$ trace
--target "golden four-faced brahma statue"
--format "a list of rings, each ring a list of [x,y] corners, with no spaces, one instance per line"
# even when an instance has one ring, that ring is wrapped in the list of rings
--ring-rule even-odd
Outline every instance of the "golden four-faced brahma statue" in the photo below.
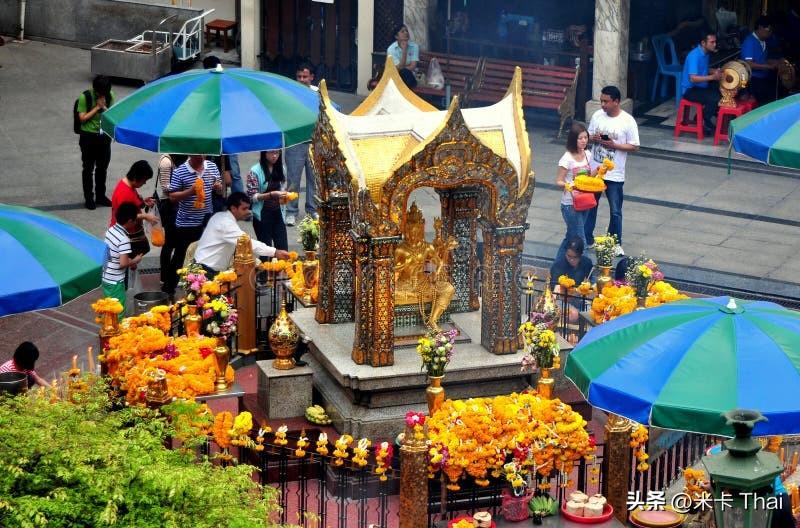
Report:
[[[427,242],[424,237],[425,227],[425,220],[416,203],[413,203],[406,217],[403,239],[398,245],[395,251],[395,305],[404,305],[418,303],[421,316],[426,325],[436,331],[440,330],[438,323],[442,315],[449,305],[455,293],[455,287],[448,281],[447,269],[450,253],[458,244],[453,236],[445,239],[442,234],[442,222],[438,217],[434,221],[436,233],[433,243]],[[430,303],[430,314],[426,312],[426,303]]]

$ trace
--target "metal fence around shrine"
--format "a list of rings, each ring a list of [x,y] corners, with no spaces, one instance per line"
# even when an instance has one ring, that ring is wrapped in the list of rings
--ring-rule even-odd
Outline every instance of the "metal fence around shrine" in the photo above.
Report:
[[[249,449],[231,448],[234,455],[238,455],[237,463],[246,463],[258,468],[254,477],[264,487],[273,487],[278,493],[278,511],[272,520],[310,528],[323,527],[338,528],[395,528],[399,526],[400,451],[397,447],[385,481],[381,481],[372,463],[359,468],[351,462],[352,450],[341,466],[335,464],[336,458],[330,455],[322,456],[314,451],[318,431],[310,429],[306,431],[311,442],[302,458],[295,455],[297,439],[287,435],[288,444],[284,446],[265,443],[263,451],[257,452]],[[443,526],[441,522],[478,511],[488,511],[496,518],[502,518],[504,502],[509,499],[508,484],[503,478],[489,477],[489,486],[478,486],[470,476],[459,481],[461,489],[457,491],[447,490],[438,476],[428,480],[428,527]],[[597,444],[595,460],[589,461],[582,459],[574,462],[569,474],[559,473],[550,478],[538,477],[533,484],[534,489],[543,482],[549,483],[549,494],[561,503],[570,489],[582,489],[589,493],[597,493],[602,489],[605,472],[604,465],[604,444]],[[201,455],[214,456],[220,449],[210,441],[201,448]],[[525,500],[530,497],[530,493],[516,500]]]
[[[629,490],[638,496],[647,497],[647,491],[664,491],[681,477],[684,469],[693,467],[700,462],[701,457],[705,454],[707,449],[719,441],[718,437],[708,435],[675,431],[660,430],[662,434],[654,442],[651,428],[651,439],[648,449],[651,456],[647,461],[649,468],[643,472],[635,469],[639,462],[632,453],[632,458]],[[667,440],[659,445],[661,439]]]

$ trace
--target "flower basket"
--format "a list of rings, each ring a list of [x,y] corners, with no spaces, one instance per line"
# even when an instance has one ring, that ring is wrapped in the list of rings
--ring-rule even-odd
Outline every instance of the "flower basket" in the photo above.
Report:
[[[529,490],[521,496],[516,496],[507,489],[503,489],[501,497],[501,512],[505,520],[511,522],[518,522],[526,520],[529,515],[528,504],[533,496],[534,490]]]

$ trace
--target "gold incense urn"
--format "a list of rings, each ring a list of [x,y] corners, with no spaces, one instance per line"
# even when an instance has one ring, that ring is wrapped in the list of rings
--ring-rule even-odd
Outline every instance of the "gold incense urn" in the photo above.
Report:
[[[282,302],[280,311],[278,316],[269,329],[268,338],[271,349],[277,358],[273,362],[273,368],[280,370],[288,370],[295,367],[295,363],[293,358],[299,339],[298,329],[288,317],[286,310],[286,305],[285,300]]]

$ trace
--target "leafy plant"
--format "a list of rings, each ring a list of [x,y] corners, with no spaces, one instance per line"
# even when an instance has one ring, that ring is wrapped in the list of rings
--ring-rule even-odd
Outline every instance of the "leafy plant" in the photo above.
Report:
[[[320,234],[319,233],[319,221],[310,215],[306,215],[298,225],[298,228],[300,236],[299,241],[305,251],[313,251],[317,249]]]
[[[165,440],[176,433],[169,421],[154,411],[138,407],[129,407],[113,412],[103,386],[90,388],[88,393],[76,395],[76,404],[63,401],[50,402],[47,396],[36,393],[10,398],[0,398],[0,527],[95,527],[118,526],[154,527],[276,527],[268,518],[277,509],[276,492],[269,487],[263,488],[252,480],[253,466],[239,465],[222,468],[205,460],[197,461],[193,453],[165,448]]]

